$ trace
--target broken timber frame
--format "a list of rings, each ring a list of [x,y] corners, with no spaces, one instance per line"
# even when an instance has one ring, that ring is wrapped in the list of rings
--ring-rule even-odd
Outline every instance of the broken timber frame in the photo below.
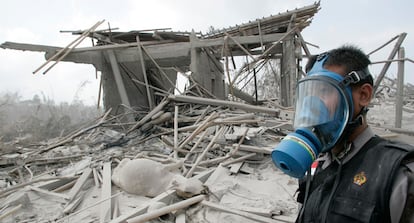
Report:
[[[58,47],[7,42],[0,45],[3,48],[44,52],[47,60],[55,60],[54,56],[59,52],[65,53],[65,57],[58,60],[80,63],[92,64],[101,74],[104,105],[105,109],[113,108],[113,113],[119,110],[115,108],[122,104],[128,107],[138,110],[150,110],[160,101],[154,89],[161,89],[167,92],[174,89],[178,70],[185,72],[191,71],[193,80],[217,98],[223,100],[227,99],[227,85],[224,78],[224,68],[220,60],[224,56],[220,53],[224,46],[222,41],[226,38],[231,40],[226,42],[231,57],[249,55],[255,61],[263,59],[278,59],[282,61],[281,75],[282,81],[276,89],[280,91],[282,106],[288,107],[292,105],[293,91],[297,75],[296,54],[299,45],[306,49],[305,43],[299,34],[302,29],[309,25],[313,16],[319,9],[319,2],[312,5],[260,19],[244,24],[221,30],[214,30],[206,35],[190,33],[169,32],[157,29],[144,31],[118,32],[111,30],[89,32],[88,36],[96,40],[97,44],[92,47],[75,48],[70,50]],[[230,83],[230,89],[236,96],[250,103],[257,103],[258,99],[240,91]],[[144,85],[137,85],[133,78],[146,84]],[[72,34],[80,34],[78,31]],[[150,90],[150,86],[156,87]],[[150,63],[145,63],[146,59]]]

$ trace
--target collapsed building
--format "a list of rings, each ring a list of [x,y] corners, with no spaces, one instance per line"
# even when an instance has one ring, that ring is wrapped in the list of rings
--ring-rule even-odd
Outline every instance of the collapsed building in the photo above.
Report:
[[[320,8],[319,2],[315,4],[220,30],[212,30],[207,34],[192,32],[175,32],[163,29],[117,32],[113,29],[94,31],[103,21],[84,31],[72,31],[82,40],[87,37],[94,39],[94,46],[81,48],[74,46],[61,47],[5,42],[0,48],[44,52],[47,62],[65,61],[90,64],[100,71],[105,114],[93,124],[67,135],[33,147],[16,148],[0,157],[1,176],[8,175],[0,183],[8,184],[0,192],[0,220],[7,222],[181,222],[293,222],[297,213],[297,206],[294,196],[297,182],[276,169],[268,157],[272,149],[292,128],[290,121],[294,96],[294,86],[303,73],[299,61],[310,53],[300,31],[308,26]],[[280,61],[279,70],[273,72],[276,80],[274,89],[279,97],[276,105],[258,99],[257,86],[253,94],[244,91],[236,84],[241,76],[253,80],[260,66],[270,60]],[[178,73],[188,74],[190,84],[183,94],[174,95]],[[137,115],[136,120],[127,122],[119,118],[123,113],[122,108],[132,109]],[[232,58],[238,56],[249,57],[248,61],[236,70]],[[397,44],[389,58],[394,57],[406,35],[400,35]],[[379,129],[382,136],[397,137]],[[233,66],[236,71],[230,78],[229,66]]]
[[[253,68],[268,60],[280,60],[280,71],[274,71],[280,75],[280,86],[275,89],[279,92],[281,105],[286,107],[292,105],[294,92],[293,88],[301,71],[296,62],[302,58],[302,48],[307,55],[309,52],[300,32],[309,25],[313,17],[319,9],[319,2],[311,5],[220,30],[212,30],[207,34],[192,32],[175,32],[168,29],[159,29],[123,32],[117,32],[113,30],[94,31],[103,21],[99,22],[86,31],[73,31],[82,39],[89,37],[94,40],[94,46],[78,48],[48,46],[7,42],[2,44],[1,48],[45,52],[45,58],[49,61],[68,61],[78,63],[90,64],[102,73],[103,100],[105,109],[116,108],[121,104],[139,110],[148,111],[161,101],[157,94],[174,93],[178,73],[191,73],[191,85],[203,90],[206,96],[225,100],[230,94],[251,104],[257,104],[256,98],[243,92],[234,84],[237,78],[244,72],[253,72]],[[240,68],[231,80],[225,81],[226,75],[229,71],[228,59],[238,56],[248,56],[251,61]],[[226,64],[222,61],[226,57]]]

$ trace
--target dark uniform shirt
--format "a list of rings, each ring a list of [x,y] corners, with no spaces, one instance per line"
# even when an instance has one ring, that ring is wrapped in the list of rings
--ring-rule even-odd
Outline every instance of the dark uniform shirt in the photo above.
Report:
[[[410,196],[414,195],[414,186],[410,186],[409,179],[413,177],[414,169],[414,162],[410,162],[402,165],[398,170],[397,175],[393,183],[392,190],[389,203],[390,215],[392,223],[398,223],[404,214],[405,222],[414,222],[414,214],[408,215],[403,213],[407,206],[406,202],[409,197]],[[344,151],[337,155],[343,165],[350,161],[372,137],[376,136],[375,135],[371,128],[367,127]],[[327,168],[334,163],[331,153],[326,153],[321,157],[316,160],[321,164],[323,164],[319,167],[323,170]]]

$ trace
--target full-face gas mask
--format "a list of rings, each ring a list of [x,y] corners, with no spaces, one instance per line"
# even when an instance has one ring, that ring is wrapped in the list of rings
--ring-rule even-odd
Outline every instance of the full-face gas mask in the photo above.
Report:
[[[289,175],[296,178],[301,178],[321,152],[326,152],[332,149],[344,133],[352,120],[353,114],[353,110],[352,91],[349,85],[360,81],[362,77],[369,75],[368,71],[353,71],[345,77],[339,74],[330,71],[323,68],[323,65],[329,54],[324,54],[319,57],[306,77],[300,80],[297,85],[296,92],[296,98],[295,113],[293,125],[295,131],[286,135],[283,139],[272,152],[272,159],[276,166],[284,172]]]

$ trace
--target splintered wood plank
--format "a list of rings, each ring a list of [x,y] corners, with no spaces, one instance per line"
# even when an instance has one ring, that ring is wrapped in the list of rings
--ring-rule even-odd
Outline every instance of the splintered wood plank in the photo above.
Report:
[[[40,193],[48,195],[57,197],[62,198],[66,200],[69,200],[69,196],[64,194],[53,192],[47,190],[41,189],[37,187],[32,186],[28,186],[29,189]]]
[[[101,203],[100,208],[100,222],[107,222],[111,220],[112,211],[111,202],[112,204],[111,199],[107,199],[111,197],[111,188],[112,184],[111,179],[111,162],[105,162],[103,166],[103,174],[102,172],[103,181],[101,193],[101,199],[106,201]]]
[[[234,147],[239,146],[239,150],[244,151],[246,151],[254,153],[259,153],[266,154],[270,155],[273,150],[273,148],[269,147],[262,147],[246,145],[241,145],[233,144]]]
[[[111,220],[110,223],[119,223],[124,222],[129,219],[136,216],[146,213],[149,205],[155,202],[159,202],[158,201],[162,202],[167,203],[171,202],[176,195],[175,190],[169,190],[153,198],[145,204],[141,206],[137,209],[135,209],[130,212],[121,215]]]
[[[64,214],[69,214],[73,212],[78,206],[81,202],[82,201],[82,197],[79,197],[73,201],[66,206],[63,211]]]
[[[174,211],[186,208],[187,207],[196,203],[200,202],[205,199],[206,195],[197,195],[197,196],[189,198],[190,199],[183,200],[168,206],[143,214],[127,220],[128,223],[143,223],[155,218],[171,212]]]
[[[70,202],[71,201],[73,201],[81,190],[83,185],[84,185],[88,178],[91,176],[92,170],[91,168],[85,168],[85,169],[82,174],[78,179],[74,186],[71,189],[68,194]]]
[[[43,189],[56,192],[57,191],[53,191],[60,187],[65,185],[71,182],[76,180],[76,178],[67,178],[63,179],[59,179],[45,183],[42,184],[37,187]]]

